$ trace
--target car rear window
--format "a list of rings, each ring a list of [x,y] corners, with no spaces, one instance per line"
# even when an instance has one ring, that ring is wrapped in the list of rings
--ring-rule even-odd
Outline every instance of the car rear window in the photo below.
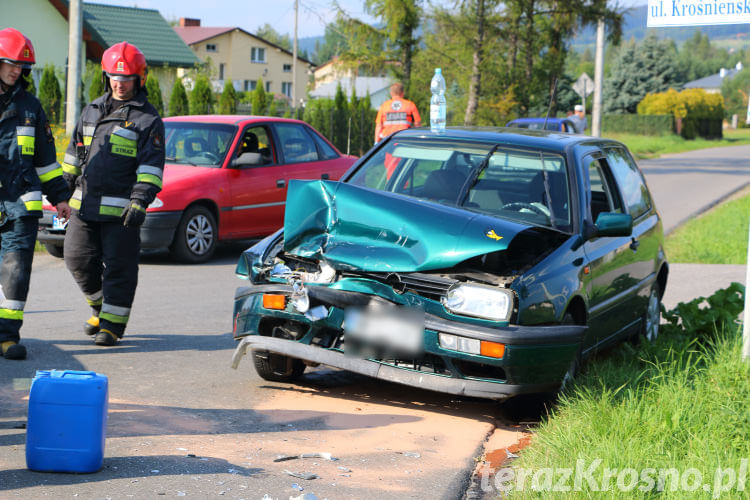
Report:
[[[547,226],[567,231],[572,228],[567,170],[564,158],[560,155],[538,151],[500,147],[496,145],[420,139],[405,139],[388,143],[357,170],[349,182],[363,186],[454,206],[495,216],[517,220],[536,225]]]

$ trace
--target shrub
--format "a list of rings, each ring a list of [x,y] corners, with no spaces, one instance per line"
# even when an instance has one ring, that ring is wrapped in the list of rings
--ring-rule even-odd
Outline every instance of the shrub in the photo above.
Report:
[[[256,84],[256,88],[251,92],[251,96],[252,112],[255,115],[264,115],[268,106],[269,102],[264,89],[264,85],[262,79],[259,79]]]
[[[61,92],[58,80],[55,74],[53,65],[46,65],[43,72],[40,83],[39,98],[43,109],[50,123],[60,123],[61,116],[60,112],[62,100]]]
[[[105,93],[105,89],[104,84],[102,73],[99,71],[93,74],[90,82],[89,91],[89,102],[94,100],[101,96]]]
[[[175,81],[169,101],[169,116],[176,116],[187,115],[189,112],[189,106],[187,94],[181,79],[177,78]]]
[[[164,113],[163,97],[157,77],[152,74],[148,74],[146,81],[146,89],[148,101],[155,107],[161,117]]]
[[[647,95],[637,106],[638,114],[671,114],[675,117],[677,132],[687,139],[694,139],[697,135],[709,138],[722,137],[721,125],[724,115],[724,107],[722,95],[708,93],[702,89],[688,89],[678,92],[673,89],[664,92]]]
[[[189,104],[190,114],[209,114],[213,113],[214,97],[210,82],[205,75],[198,75],[196,78],[194,87],[189,96]]]
[[[28,93],[32,95],[36,95],[36,88],[35,83],[31,74],[31,73],[28,74],[30,75],[22,77],[25,79],[26,83],[26,89],[25,89]]]
[[[218,112],[221,114],[235,114],[237,110],[237,95],[232,82],[228,80],[225,84],[224,88],[219,100]]]
[[[608,114],[602,116],[602,129],[603,133],[627,133],[647,135],[667,135],[673,133],[674,129],[674,120],[672,114],[660,114],[654,115],[648,114]]]

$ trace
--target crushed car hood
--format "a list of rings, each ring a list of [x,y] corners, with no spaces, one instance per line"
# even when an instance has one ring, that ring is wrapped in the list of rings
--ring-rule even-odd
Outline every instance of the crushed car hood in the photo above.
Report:
[[[412,272],[449,268],[473,257],[506,249],[514,236],[532,226],[525,225],[427,201],[339,182],[317,181],[291,181],[288,189],[284,225],[284,250],[294,255],[325,260],[335,268],[362,270],[377,272]]]

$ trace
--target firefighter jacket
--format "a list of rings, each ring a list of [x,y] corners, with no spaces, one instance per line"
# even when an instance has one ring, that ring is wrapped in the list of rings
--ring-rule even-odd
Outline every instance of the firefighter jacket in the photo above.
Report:
[[[6,93],[0,96],[0,223],[8,218],[15,219],[25,216],[42,217],[42,190],[52,205],[68,200],[70,192],[63,178],[63,172],[56,160],[56,153],[54,139],[45,114],[38,100],[23,89],[21,85],[17,84]]]
[[[90,221],[114,221],[120,217],[129,200],[139,200],[145,208],[150,204],[161,189],[165,157],[164,148],[164,125],[156,110],[147,100],[145,91],[141,89],[133,99],[110,111],[108,104],[109,93],[94,100],[83,110],[66,152],[62,166],[67,181],[75,190],[69,203],[82,219]]]

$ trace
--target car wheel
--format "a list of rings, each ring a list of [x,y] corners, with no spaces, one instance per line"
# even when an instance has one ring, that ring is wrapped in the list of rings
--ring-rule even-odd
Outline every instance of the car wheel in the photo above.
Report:
[[[200,263],[209,260],[214,252],[218,236],[217,224],[213,215],[205,206],[196,205],[189,208],[184,214],[179,224],[170,250],[179,260],[188,263]]]
[[[64,254],[64,246],[61,244],[47,243],[43,243],[46,250],[51,256],[58,258],[63,258]]]
[[[265,380],[279,382],[290,382],[296,380],[304,373],[306,366],[301,360],[287,356],[263,351],[253,351],[253,360],[256,371],[260,377]]]
[[[572,385],[580,367],[581,359],[580,348],[576,353],[563,377],[558,393],[559,394],[563,393],[566,389]],[[575,325],[576,323],[574,317],[570,312],[566,312],[561,323],[563,325]]]
[[[646,340],[650,342],[654,342],[658,338],[660,320],[661,290],[660,284],[657,281],[653,286],[650,293],[648,301],[647,309],[643,317],[642,324],[642,329],[641,333]]]

